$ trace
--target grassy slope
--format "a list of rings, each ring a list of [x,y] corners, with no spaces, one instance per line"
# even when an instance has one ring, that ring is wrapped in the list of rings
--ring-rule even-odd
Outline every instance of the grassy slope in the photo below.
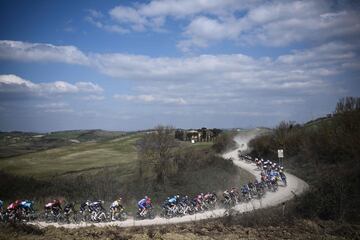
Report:
[[[131,134],[126,136],[106,141],[98,142],[85,142],[68,146],[63,146],[43,151],[19,155],[19,156],[4,158],[0,161],[0,170],[17,175],[28,176],[32,176],[36,178],[44,179],[55,176],[63,175],[104,168],[113,167],[130,168],[132,171],[136,164],[137,156],[135,145],[136,141],[141,137],[141,134]],[[203,142],[194,144],[186,143],[181,143],[184,146],[199,150],[205,150],[212,146],[212,142]],[[75,130],[70,132],[62,132],[50,133],[55,136],[59,138],[69,138],[78,139],[79,135]]]
[[[17,175],[32,176],[36,178],[45,178],[58,175],[62,175],[71,172],[79,172],[93,169],[119,165],[132,165],[136,160],[136,150],[134,144],[139,138],[141,135],[134,134],[108,141],[98,143],[96,142],[87,142],[36,152],[8,158],[3,158],[0,162],[0,170]]]
[[[66,146],[73,145],[77,142],[85,142],[94,141],[99,142],[108,140],[112,139],[126,135],[126,133],[114,131],[92,130],[74,130],[70,131],[66,131],[54,132],[42,134],[37,133],[17,132],[0,132],[0,158],[4,158],[22,155],[24,154],[36,152]]]
[[[112,138],[116,138],[125,134],[124,132],[114,131],[94,130],[73,130],[69,131],[65,131],[51,132],[48,136],[48,137],[57,138],[61,138],[70,140],[71,139],[75,139],[81,141],[81,142],[86,141],[96,140],[97,141],[107,140]]]

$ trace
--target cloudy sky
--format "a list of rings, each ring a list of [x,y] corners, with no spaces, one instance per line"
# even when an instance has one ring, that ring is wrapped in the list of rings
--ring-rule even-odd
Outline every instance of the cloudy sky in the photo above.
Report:
[[[275,126],[280,120],[293,120],[301,123],[332,112],[338,99],[345,96],[360,96],[360,3],[356,1],[329,1],[185,0],[118,1],[36,1],[0,1],[0,130],[48,131],[70,129],[85,129],[130,130],[151,128],[159,124],[164,124],[182,128],[213,127],[236,127]]]

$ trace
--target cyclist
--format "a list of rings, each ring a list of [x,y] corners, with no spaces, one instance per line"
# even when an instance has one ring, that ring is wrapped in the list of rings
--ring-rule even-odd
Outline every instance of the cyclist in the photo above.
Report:
[[[223,192],[223,196],[225,200],[225,205],[232,204],[232,196],[231,192],[227,189]],[[236,202],[236,200],[233,201]]]
[[[98,219],[98,217],[102,211],[106,211],[105,210],[103,206],[104,202],[103,200],[99,200],[97,201],[91,202],[88,207],[89,207],[90,212],[91,214],[92,220],[97,221]]]
[[[238,198],[239,194],[237,189],[235,187],[232,187],[231,191],[230,189],[230,196],[233,201],[235,201],[235,204],[239,203],[238,202]]]
[[[33,202],[29,200],[24,200],[20,203],[19,207],[23,212],[26,215],[30,213],[34,212],[33,206]]]
[[[139,214],[140,216],[144,216],[144,214],[146,210],[147,209],[152,207],[151,199],[147,196],[146,196],[138,202]]]
[[[65,215],[69,215],[73,212],[75,212],[74,206],[75,208],[75,203],[71,202],[72,203],[67,203],[64,207],[64,213]]]
[[[59,215],[62,210],[61,203],[61,201],[57,199],[55,199],[45,205],[45,211],[51,211],[51,213],[55,216]]]
[[[180,195],[176,195],[172,197],[170,197],[168,198],[167,203],[168,203],[167,206],[172,212],[176,212],[175,211],[176,206],[179,201],[179,197],[178,196]]]
[[[7,210],[17,210],[19,207],[21,203],[21,200],[16,200],[16,201],[10,204],[7,208]]]
[[[248,197],[246,198],[251,199],[251,196],[249,194],[250,190],[247,184],[244,184],[242,188],[241,187],[241,192],[243,195],[243,197]]]
[[[123,211],[124,207],[122,205],[122,198],[120,197],[112,203],[110,207],[111,213],[111,220],[113,221],[117,220],[115,218],[116,214],[122,211]]]
[[[105,210],[103,206],[104,202],[103,200],[99,200],[97,201],[92,202],[89,204],[89,208],[91,212],[99,212],[101,210]]]
[[[19,218],[19,212],[18,212],[20,204],[21,204],[21,200],[16,200],[16,201],[10,204],[7,208],[6,213],[9,217],[9,219],[11,219],[16,220],[14,219]]]
[[[90,211],[89,207],[91,202],[92,201],[88,200],[87,201],[81,204],[80,207],[80,212],[82,213],[86,211],[88,209]]]

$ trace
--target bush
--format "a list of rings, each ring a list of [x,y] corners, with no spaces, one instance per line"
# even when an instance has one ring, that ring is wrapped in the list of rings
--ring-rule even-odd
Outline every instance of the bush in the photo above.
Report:
[[[215,152],[220,153],[226,152],[226,151],[235,147],[236,147],[236,143],[233,139],[235,134],[233,133],[235,132],[223,132],[219,134],[219,135],[216,139],[212,147],[212,148]]]
[[[360,111],[356,104],[351,104],[359,102],[359,99],[346,100],[340,100],[334,115],[330,118],[326,118],[306,124],[302,126],[291,122],[282,122],[272,133],[255,138],[249,144],[252,149],[251,154],[257,157],[263,157],[277,159],[276,150],[283,147],[285,156],[285,164],[288,171],[293,172],[306,180],[311,186],[310,190],[304,197],[298,208],[300,214],[307,217],[317,217],[328,220],[337,220],[360,221],[360,208],[358,205],[358,199],[360,199],[360,130]]]

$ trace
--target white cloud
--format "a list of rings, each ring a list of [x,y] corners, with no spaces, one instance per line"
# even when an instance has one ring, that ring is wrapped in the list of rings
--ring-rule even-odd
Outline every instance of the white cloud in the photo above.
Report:
[[[169,104],[187,106],[218,104],[225,104],[243,102],[244,96],[255,95],[268,96],[272,94],[286,95],[291,94],[294,98],[304,96],[334,92],[339,89],[337,85],[340,81],[335,78],[344,72],[360,70],[359,65],[353,63],[358,62],[359,57],[357,53],[359,47],[343,42],[331,42],[311,49],[299,50],[274,58],[267,57],[261,58],[255,58],[242,54],[205,55],[185,57],[151,57],[143,55],[135,55],[116,53],[102,54],[92,53],[88,54],[82,53],[88,59],[86,65],[118,80],[129,80],[135,82],[135,88],[126,95],[118,95],[114,97],[121,100],[136,103]],[[102,100],[101,94],[104,90],[97,84],[86,82],[80,82],[72,84],[67,82],[35,83],[13,75],[1,75],[0,91],[5,92],[24,92],[41,95],[70,93],[75,94],[79,93],[83,94],[80,98],[84,100]],[[95,96],[84,96],[85,92]],[[32,61],[41,61],[35,57]]]
[[[300,104],[305,102],[306,101],[302,98],[284,98],[280,99],[275,99],[271,101],[272,104],[277,105],[292,104],[290,105],[296,104]]]
[[[32,94],[40,96],[48,96],[52,94],[64,94],[87,93],[92,93],[97,94],[103,92],[103,89],[99,85],[89,82],[79,82],[72,84],[67,82],[61,81],[42,83],[34,83],[28,80],[26,80],[18,76],[11,74],[7,75],[0,75],[0,92],[7,93],[23,93]]]
[[[302,51],[293,51],[293,53],[279,56],[277,60],[282,63],[289,64],[304,64],[309,63],[313,66],[315,62],[316,65],[328,63],[331,64],[338,62],[342,62],[348,61],[352,62],[353,59],[357,57],[356,54],[355,47],[351,45],[338,42],[330,42],[315,48]]]
[[[75,111],[66,103],[62,102],[52,102],[54,103],[39,104],[34,107],[38,109],[42,112],[49,113],[71,113]]]
[[[61,62],[71,64],[88,65],[88,58],[79,50],[73,46],[56,46],[51,44],[37,43],[30,43],[18,41],[14,41],[0,40],[0,59],[5,59],[25,61],[44,61]]]
[[[177,46],[181,51],[186,52],[191,51],[194,47],[199,48],[204,48],[209,46],[209,44],[226,39],[237,40],[240,30],[237,23],[232,20],[227,19],[226,22],[215,18],[200,16],[191,21],[189,25],[186,28],[184,35],[187,39],[178,42]]]
[[[215,55],[203,55],[191,57],[180,57],[176,58],[160,57],[155,58],[147,56],[115,53],[105,54],[85,54],[80,51],[80,55],[85,56],[87,60],[85,64],[111,77],[122,79],[145,82],[157,82],[180,83],[193,82],[211,83],[241,84],[243,88],[272,88],[272,86],[281,84],[285,87],[295,87],[296,83],[307,82],[307,84],[297,84],[298,87],[310,87],[314,82],[316,86],[327,76],[332,76],[345,71],[349,68],[355,69],[357,65],[352,64],[358,60],[357,47],[343,42],[331,42],[311,49],[294,51],[289,54],[279,56],[275,59],[269,58],[254,58],[241,54]],[[65,92],[79,92],[100,93],[104,90],[94,83],[86,82],[78,82],[74,84],[60,81],[56,82],[36,84],[13,75],[3,75],[2,84],[12,85],[24,88],[37,89],[43,91],[60,93]],[[0,58],[11,59],[14,54],[20,59],[27,57],[28,61],[50,61],[54,59],[62,61],[60,52],[57,56],[50,56],[40,59],[35,57],[30,58],[31,50],[22,54],[14,47],[2,48],[8,55],[2,55],[0,50]],[[42,50],[42,45],[36,43],[32,44],[28,43],[29,49],[33,49],[32,45]],[[21,42],[11,42],[13,46],[22,45]],[[62,47],[53,46],[57,49]],[[0,41],[0,45],[5,41]],[[38,53],[45,56],[46,54]]]
[[[148,95],[150,94],[144,95],[146,94],[138,95],[121,95],[118,94],[114,95],[115,100],[116,99],[122,100],[135,102],[152,103],[172,104],[177,105],[185,105],[187,102],[182,98],[175,98],[162,96],[158,94],[156,95]]]
[[[128,31],[128,30],[118,25],[109,23],[105,23],[103,22],[104,16],[101,12],[91,9],[87,11],[89,13],[85,18],[86,21],[95,26],[99,28],[109,32],[120,33],[127,33]]]
[[[201,17],[192,19],[190,23],[186,28],[185,33],[186,39],[179,42],[178,47],[184,51],[188,51],[193,47],[206,47],[211,43],[223,40],[232,40],[241,44],[251,45],[260,44],[270,46],[286,46],[295,42],[321,41],[333,38],[348,38],[349,36],[360,37],[360,18],[357,12],[350,9],[346,10],[335,10],[331,9],[331,3],[324,1],[298,1],[278,2],[274,1],[265,4],[252,7],[248,11],[244,16],[238,17],[234,16],[226,18],[220,18],[219,16],[207,17]],[[213,30],[213,34],[208,34]]]
[[[113,8],[109,13],[111,17],[118,21],[118,22],[131,23],[133,24],[132,28],[135,30],[142,30],[147,21],[146,19],[139,14],[139,12],[134,9],[135,8],[118,6],[118,7]]]
[[[136,8],[138,12],[145,16],[149,17],[162,16],[171,16],[176,18],[189,16],[201,13],[224,14],[229,11],[233,11],[243,9],[245,9],[253,4],[254,4],[258,1],[243,1],[241,2],[237,0],[168,0],[162,1],[156,0],[150,2],[147,4],[140,5]]]
[[[129,30],[136,31],[144,31],[148,28],[157,31],[162,30],[162,26],[164,25],[165,21],[165,16],[158,16],[150,18],[144,15],[136,9],[131,7],[117,6],[109,11],[109,15],[116,25],[121,28],[128,32]]]
[[[86,96],[81,98],[82,100],[93,101],[101,101],[105,99],[105,96],[99,95],[88,95],[90,96]]]
[[[250,111],[215,111],[209,110],[211,111],[205,110],[207,111],[203,111],[202,114],[209,115],[217,115],[232,116],[251,117],[262,117],[277,116],[281,116],[283,117],[287,115],[287,114],[280,112],[268,112]]]
[[[67,82],[61,81],[55,81],[57,82],[47,83],[42,83],[41,85],[37,85],[39,86],[39,90],[43,92],[43,91],[51,93],[74,93],[78,92],[79,89],[74,85]]]
[[[177,47],[186,53],[197,48],[205,48],[212,44],[225,40],[231,40],[237,44],[250,45],[260,44],[267,46],[287,46],[293,43],[314,41],[323,42],[327,40],[355,38],[360,36],[360,17],[356,10],[349,8],[346,4],[342,5],[327,0],[309,1],[250,1],[228,0],[153,0],[147,3],[128,6],[120,5],[113,8],[109,11],[109,16],[100,14],[95,11],[89,13],[90,22],[96,26],[105,30],[123,33],[131,31],[164,30],[167,19],[171,18],[181,26],[185,26],[183,34],[184,38],[177,42]]]
[[[180,82],[183,84],[186,82],[195,82],[214,85],[215,84],[226,84],[241,85],[243,89],[272,89],[277,87],[299,89],[317,87],[323,82],[327,76],[333,76],[346,70],[345,66],[353,62],[358,58],[353,48],[340,43],[332,43],[308,50],[292,52],[294,53],[281,56],[274,60],[267,58],[254,59],[248,56],[239,54],[221,55],[201,55],[196,57],[174,58],[151,58],[146,56],[134,55],[115,54],[99,55],[95,57],[96,61],[95,65],[102,72],[115,78],[136,80],[143,82],[153,81],[169,82]]]
[[[91,82],[76,82],[75,85],[79,92],[97,93],[100,93],[104,91],[98,84],[95,84]]]
[[[38,86],[30,81],[23,79],[15,75],[0,75],[0,92],[9,91],[14,91],[23,90],[30,89],[28,90],[34,89],[34,90],[38,88]]]
[[[113,8],[109,11],[109,16],[114,20],[113,24],[124,30],[123,32],[119,31],[119,33],[130,31],[143,31],[149,29],[157,31],[162,30],[165,24],[167,18],[182,19],[204,13],[213,14],[219,16],[223,16],[238,10],[244,10],[257,3],[259,1],[247,1],[243,0],[241,3],[237,0],[157,0],[153,0],[148,3],[142,4],[135,4],[132,6],[126,6],[120,5]],[[98,19],[95,24],[94,20],[89,22],[100,28],[104,28],[102,23],[108,20],[104,16],[104,15],[92,9],[86,19],[90,20]]]

